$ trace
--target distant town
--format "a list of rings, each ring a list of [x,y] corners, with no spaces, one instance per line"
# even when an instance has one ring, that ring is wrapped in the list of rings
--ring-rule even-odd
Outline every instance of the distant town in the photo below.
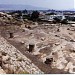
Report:
[[[36,18],[37,16],[40,21],[46,21],[51,22],[55,20],[60,20],[58,21],[62,20],[61,21],[65,20],[65,22],[70,23],[71,22],[74,23],[75,19],[75,11],[66,10],[62,11],[64,10],[56,10],[50,9],[52,10],[48,9],[50,10],[28,10],[24,9],[26,10],[1,10],[1,11],[9,14],[10,15],[14,16],[15,18],[22,19],[30,19],[31,16],[33,12],[34,12],[34,13],[36,16]],[[39,13],[38,14],[38,15],[35,14]],[[74,22],[72,22],[72,21],[73,21]]]

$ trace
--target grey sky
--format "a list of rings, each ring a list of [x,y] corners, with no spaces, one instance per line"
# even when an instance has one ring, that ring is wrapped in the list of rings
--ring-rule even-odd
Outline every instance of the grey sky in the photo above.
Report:
[[[0,4],[20,4],[27,5],[31,5],[39,7],[43,7],[53,9],[73,9],[74,7],[74,2],[75,0],[0,0]]]

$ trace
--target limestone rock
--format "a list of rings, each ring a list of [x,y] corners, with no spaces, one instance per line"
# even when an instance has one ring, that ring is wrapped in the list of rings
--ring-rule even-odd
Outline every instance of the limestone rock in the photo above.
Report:
[[[6,56],[2,56],[2,60],[4,61],[8,61],[10,58],[8,55]]]

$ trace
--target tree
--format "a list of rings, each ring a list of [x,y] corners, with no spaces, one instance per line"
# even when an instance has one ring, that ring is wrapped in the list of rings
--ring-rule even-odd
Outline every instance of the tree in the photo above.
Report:
[[[31,15],[31,20],[36,21],[39,17],[39,12],[37,11],[33,11]]]
[[[22,15],[22,13],[19,9],[17,12],[16,10],[17,16],[17,18],[20,19]]]
[[[53,21],[54,23],[58,23],[62,21],[58,18],[56,16]]]
[[[71,20],[74,21],[75,21],[75,17]]]
[[[28,12],[26,9],[21,12],[24,14],[28,13]]]
[[[61,23],[66,24],[68,23],[68,20],[67,19],[63,19],[61,22]]]

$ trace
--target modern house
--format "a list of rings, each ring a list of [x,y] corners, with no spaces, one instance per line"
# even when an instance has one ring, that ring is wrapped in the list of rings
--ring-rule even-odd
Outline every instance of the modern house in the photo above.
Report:
[[[65,19],[67,18],[63,15],[46,15],[43,17],[47,20],[54,20],[52,19],[57,18],[61,20]]]
[[[69,20],[71,20],[75,19],[75,13],[74,13],[68,12],[70,13],[64,13],[65,17]]]

